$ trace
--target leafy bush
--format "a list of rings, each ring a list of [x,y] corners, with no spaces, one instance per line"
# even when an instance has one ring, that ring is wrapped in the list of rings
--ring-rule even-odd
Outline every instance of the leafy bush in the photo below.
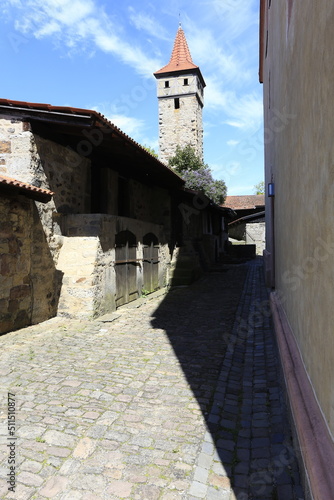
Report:
[[[189,144],[182,149],[180,146],[177,146],[175,156],[169,159],[169,166],[173,167],[176,172],[181,175],[185,182],[185,186],[190,189],[204,193],[207,196],[213,201],[218,204],[222,204],[224,201],[226,196],[227,190],[224,180],[215,180],[213,179],[211,170],[208,165],[203,163],[200,158],[196,154],[194,149]]]

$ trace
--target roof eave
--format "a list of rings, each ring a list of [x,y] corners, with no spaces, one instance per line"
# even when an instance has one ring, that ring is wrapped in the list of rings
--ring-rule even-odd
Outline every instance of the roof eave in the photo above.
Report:
[[[82,129],[98,127],[107,129],[112,131],[111,137],[117,135],[126,143],[135,148],[149,159],[150,163],[153,164],[169,178],[172,184],[182,186],[185,182],[177,173],[154,156],[138,143],[111,122],[103,115],[94,110],[87,110],[79,108],[70,108],[53,106],[46,104],[28,103],[17,101],[9,101],[4,99],[0,99],[0,114],[2,109],[5,114],[15,115],[26,121],[34,120],[51,123],[70,125],[75,128],[81,133]]]
[[[265,44],[265,21],[266,1],[264,0],[260,0],[260,12],[259,35],[259,82],[263,84],[264,78],[264,66]]]

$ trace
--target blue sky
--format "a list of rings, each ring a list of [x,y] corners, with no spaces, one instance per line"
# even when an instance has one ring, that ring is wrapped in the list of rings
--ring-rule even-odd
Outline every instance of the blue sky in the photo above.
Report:
[[[259,0],[169,0],[165,2],[151,0],[104,0],[0,0],[0,44],[2,69],[0,98],[94,109],[102,113],[140,144],[151,146],[158,151],[158,106],[156,94],[156,82],[152,74],[168,63],[180,19],[185,33],[193,60],[200,68],[206,82],[204,114],[204,160],[211,168],[216,179],[225,179],[229,195],[253,194],[255,184],[263,180],[263,146],[262,87],[258,82],[258,42]]]

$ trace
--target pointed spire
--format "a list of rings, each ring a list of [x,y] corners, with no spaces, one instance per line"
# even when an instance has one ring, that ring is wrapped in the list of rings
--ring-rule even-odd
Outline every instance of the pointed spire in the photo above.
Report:
[[[185,35],[180,22],[179,27],[176,36],[173,49],[169,63],[154,74],[159,74],[163,73],[183,70],[194,69],[198,69],[198,67],[193,63],[192,59]]]

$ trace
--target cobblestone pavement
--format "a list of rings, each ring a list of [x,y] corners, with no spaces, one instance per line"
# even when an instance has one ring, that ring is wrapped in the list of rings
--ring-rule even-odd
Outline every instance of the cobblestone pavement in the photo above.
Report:
[[[55,319],[1,337],[1,395],[0,498],[21,500],[30,499],[80,500],[119,499],[142,500],[236,500],[303,500],[303,495],[279,382],[276,351],[271,332],[266,293],[259,260],[249,264],[228,267],[206,275],[192,286],[171,291],[167,296],[141,302],[141,307],[123,307],[113,321],[91,321],[83,322]],[[15,394],[10,404],[11,412],[15,400],[16,436],[9,436],[7,392]],[[9,457],[15,458],[15,492],[8,491]]]

